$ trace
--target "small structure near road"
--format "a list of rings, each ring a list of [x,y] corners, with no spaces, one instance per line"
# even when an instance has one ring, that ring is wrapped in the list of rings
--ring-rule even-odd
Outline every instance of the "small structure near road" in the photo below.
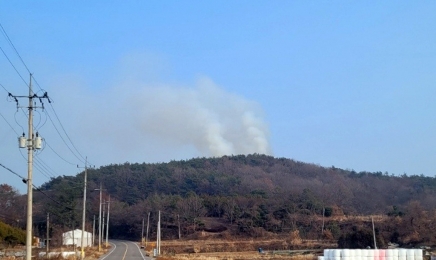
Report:
[[[75,245],[76,247],[80,247],[82,244],[82,239],[81,241],[82,235],[82,230],[78,229],[70,231],[69,231],[62,234],[62,244],[67,246],[71,245]],[[92,246],[93,241],[92,237],[92,233],[84,231],[84,236],[84,244],[83,242],[84,247],[88,247]]]

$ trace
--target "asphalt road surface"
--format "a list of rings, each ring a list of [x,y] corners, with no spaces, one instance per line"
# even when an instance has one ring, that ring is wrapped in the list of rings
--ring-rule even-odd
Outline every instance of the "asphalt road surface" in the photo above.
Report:
[[[138,247],[137,243],[127,241],[115,240],[111,240],[109,241],[112,247],[110,251],[105,255],[100,258],[99,260],[149,260],[153,259],[153,258],[145,256],[145,252]]]

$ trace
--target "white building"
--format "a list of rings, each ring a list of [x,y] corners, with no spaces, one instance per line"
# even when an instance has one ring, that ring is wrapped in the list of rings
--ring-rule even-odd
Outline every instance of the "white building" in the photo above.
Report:
[[[82,244],[82,239],[81,241],[82,234],[82,230],[78,229],[76,229],[76,230],[63,233],[62,238],[62,244],[65,245],[71,245],[75,244],[79,248]],[[92,246],[93,239],[92,238],[92,233],[84,231],[84,242],[83,244],[85,248],[86,247]]]

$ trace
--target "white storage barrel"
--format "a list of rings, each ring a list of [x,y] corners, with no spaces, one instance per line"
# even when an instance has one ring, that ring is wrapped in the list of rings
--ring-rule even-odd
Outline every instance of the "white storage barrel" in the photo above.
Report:
[[[325,260],[329,260],[330,256],[330,252],[328,252],[332,249],[324,249],[323,254]]]
[[[406,254],[406,260],[415,260],[415,250],[413,249],[407,249]]]
[[[356,260],[362,260],[362,250],[360,249],[356,249],[354,250],[353,251],[353,258]],[[366,260],[365,258],[364,260]]]
[[[374,255],[374,257],[379,257],[380,253],[379,254],[380,250],[378,249],[373,249]]]
[[[339,249],[333,249],[332,252],[332,256],[335,257],[341,257],[341,250]]]
[[[329,260],[341,260],[341,250],[339,249],[333,249],[332,252],[332,258]]]
[[[386,249],[379,249],[379,259],[381,260],[385,260],[386,256]]]
[[[398,259],[401,260],[406,260],[407,250],[407,249],[400,248],[399,250],[398,248]]]
[[[351,257],[351,254],[352,250],[350,249],[342,249],[341,252],[341,257]]]
[[[399,249],[392,249],[393,256],[393,260],[399,260]]]
[[[333,260],[334,256],[334,250],[336,249],[330,249],[329,252],[329,260]]]
[[[424,254],[422,249],[417,249],[413,250],[415,251],[415,260],[423,260]]]

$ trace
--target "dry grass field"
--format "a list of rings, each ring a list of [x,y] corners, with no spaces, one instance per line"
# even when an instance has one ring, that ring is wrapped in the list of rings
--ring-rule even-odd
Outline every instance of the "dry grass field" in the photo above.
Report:
[[[18,247],[7,249],[8,250],[3,250],[4,254],[0,256],[0,260],[16,260],[25,259],[24,255],[25,255],[25,246],[16,246]],[[85,249],[85,260],[94,260],[98,259],[106,253],[111,247],[105,247],[103,246],[101,251],[98,251],[98,247],[90,247]],[[63,247],[61,248],[54,248],[50,249],[51,255],[50,259],[57,260],[65,259],[59,255],[54,257],[55,252],[69,252],[73,250],[72,248]],[[40,249],[35,248],[31,251],[33,256],[32,259],[40,260],[38,259],[46,259],[45,254],[45,249]],[[80,259],[81,258],[71,256],[66,259]],[[80,249],[76,250],[79,255]],[[42,252],[44,255],[40,255]]]
[[[161,260],[256,260],[260,259],[269,260],[283,260],[287,259],[300,260],[314,260],[318,257],[313,254],[298,255],[286,254],[276,254],[268,253],[260,254],[256,251],[250,251],[246,252],[230,252],[208,253],[186,254],[179,254],[172,256],[162,256],[156,259]]]
[[[308,260],[316,259],[318,255],[322,255],[322,248],[329,247],[335,247],[335,244],[318,241],[310,241],[298,240],[298,245],[289,240],[281,239],[272,239],[252,240],[254,239],[242,240],[201,239],[197,240],[182,240],[162,241],[161,250],[161,255],[157,260],[247,260],[254,259],[277,260],[281,259]],[[147,251],[152,253],[152,248],[156,245],[150,242],[147,246]],[[258,248],[262,248],[263,253],[259,253]]]

